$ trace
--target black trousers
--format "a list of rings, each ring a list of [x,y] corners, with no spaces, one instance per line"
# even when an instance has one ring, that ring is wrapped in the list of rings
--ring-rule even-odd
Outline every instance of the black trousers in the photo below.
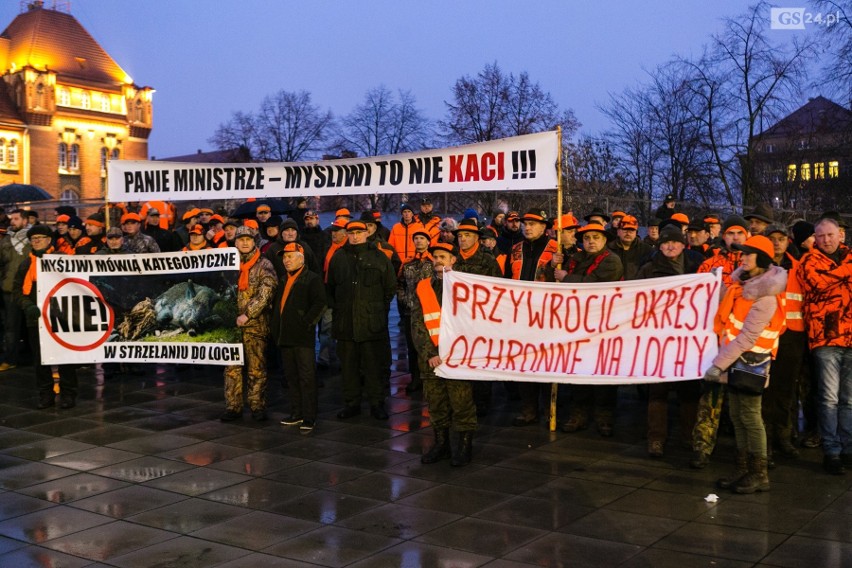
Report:
[[[371,405],[375,406],[383,404],[389,388],[390,366],[390,350],[389,337],[381,340],[355,342],[351,341],[339,340],[337,350],[341,365],[344,405],[349,406],[357,406],[361,403],[362,390]]]
[[[317,390],[314,352],[314,348],[302,347],[281,347],[280,351],[285,377],[288,383],[288,393],[291,405],[291,413],[295,416],[308,420],[315,421],[317,414]]]

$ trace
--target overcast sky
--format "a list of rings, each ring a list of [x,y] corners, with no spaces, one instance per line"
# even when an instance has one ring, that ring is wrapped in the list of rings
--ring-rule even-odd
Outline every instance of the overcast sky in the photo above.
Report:
[[[604,2],[572,0],[409,1],[255,0],[141,0],[72,0],[69,10],[138,85],[153,87],[155,121],[149,148],[150,155],[162,158],[213,149],[207,141],[216,128],[236,111],[255,112],[263,97],[281,90],[311,92],[315,103],[339,116],[350,112],[368,90],[382,84],[393,90],[410,90],[427,117],[441,119],[455,79],[478,72],[488,63],[496,62],[505,72],[526,72],[554,97],[561,108],[572,108],[587,134],[597,134],[608,126],[595,106],[612,93],[643,80],[646,72],[675,54],[699,56],[710,35],[721,30],[723,17],[737,15],[748,6],[743,0],[657,0]],[[20,11],[19,0],[5,0],[0,3],[0,27],[5,28]],[[798,32],[772,31],[776,38]]]

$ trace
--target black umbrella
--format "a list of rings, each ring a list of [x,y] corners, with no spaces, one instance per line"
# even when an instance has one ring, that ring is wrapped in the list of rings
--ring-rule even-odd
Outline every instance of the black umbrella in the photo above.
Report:
[[[0,187],[0,203],[15,203],[50,200],[55,198],[45,190],[35,185],[13,183]]]
[[[256,210],[259,205],[269,205],[272,215],[281,215],[285,214],[293,208],[282,198],[269,198],[253,201],[248,201],[238,206],[230,216],[235,218],[248,219],[255,218],[256,214]]]

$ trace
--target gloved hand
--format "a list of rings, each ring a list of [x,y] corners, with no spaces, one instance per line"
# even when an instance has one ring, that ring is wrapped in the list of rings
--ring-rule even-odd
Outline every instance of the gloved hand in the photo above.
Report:
[[[718,366],[713,365],[706,371],[702,379],[709,382],[722,383],[721,376],[723,371]]]
[[[36,320],[40,317],[40,309],[35,305],[29,305],[25,310],[25,315],[26,319],[31,321]]]

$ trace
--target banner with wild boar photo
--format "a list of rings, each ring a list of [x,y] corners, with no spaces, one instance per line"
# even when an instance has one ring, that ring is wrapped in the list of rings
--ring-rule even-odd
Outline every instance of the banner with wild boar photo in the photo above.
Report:
[[[39,334],[43,365],[114,362],[137,363],[187,363],[221,365],[243,365],[243,351],[239,330],[236,325],[236,286],[239,274],[238,250],[232,248],[169,253],[96,255],[83,256],[45,255],[39,260],[38,277]]]

